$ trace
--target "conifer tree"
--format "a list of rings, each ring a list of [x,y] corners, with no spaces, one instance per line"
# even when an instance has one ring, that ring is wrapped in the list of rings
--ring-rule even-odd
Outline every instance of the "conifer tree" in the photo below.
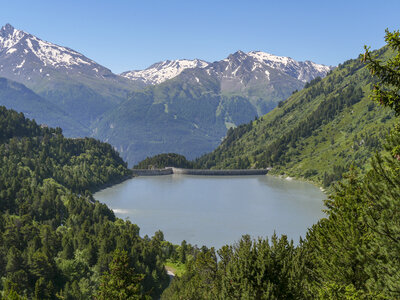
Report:
[[[96,299],[101,300],[115,299],[116,300],[146,299],[149,298],[141,294],[141,287],[140,283],[144,276],[136,273],[129,265],[129,259],[126,251],[122,251],[118,249],[114,253],[112,261],[109,266],[109,272],[107,272],[102,276],[99,290]]]
[[[386,152],[377,154],[372,161],[372,170],[367,174],[365,188],[366,207],[364,218],[371,232],[371,239],[367,246],[368,254],[367,258],[371,261],[367,270],[370,276],[368,286],[370,290],[380,291],[389,298],[400,298],[400,292],[400,175],[400,127],[398,124],[388,137],[385,147]],[[385,38],[387,45],[393,53],[393,57],[385,61],[379,60],[372,56],[367,47],[364,57],[372,74],[379,78],[379,83],[374,86],[372,98],[383,105],[394,110],[396,114],[400,116],[400,35],[399,31],[390,32],[386,30]]]
[[[391,32],[387,29],[386,30],[385,41],[387,42],[387,46],[394,52],[394,56],[386,61],[379,59],[370,52],[369,47],[365,46],[364,61],[368,63],[367,67],[370,69],[371,73],[379,78],[379,83],[374,85],[372,98],[377,101],[382,105],[392,108],[398,116],[400,113],[400,34],[399,30]]]
[[[377,154],[372,161],[373,169],[367,174],[366,179],[365,195],[367,203],[365,217],[365,221],[372,233],[370,242],[368,246],[369,260],[372,261],[367,271],[370,275],[369,288],[372,290],[381,290],[386,294],[392,297],[396,298],[400,297],[400,192],[400,164],[397,151],[400,144],[400,127],[396,126],[395,130],[392,131],[385,147],[387,151],[386,155]]]

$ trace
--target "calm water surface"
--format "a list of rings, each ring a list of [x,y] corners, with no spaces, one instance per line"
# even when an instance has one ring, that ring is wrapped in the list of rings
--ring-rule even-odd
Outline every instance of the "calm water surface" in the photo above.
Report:
[[[141,236],[147,235],[152,236],[156,230],[162,230],[166,240],[179,244],[183,239],[192,244],[213,246],[218,248],[226,244],[231,244],[240,239],[243,234],[249,234],[254,237],[260,236],[265,237],[270,236],[275,232],[279,234],[285,234],[297,242],[300,236],[304,236],[308,228],[324,215],[322,211],[324,195],[318,188],[310,184],[293,180],[282,179],[270,176],[234,176],[230,177],[177,175],[172,175],[134,178],[94,194],[95,198],[111,207],[117,216],[124,219],[129,218],[130,221],[139,225]]]

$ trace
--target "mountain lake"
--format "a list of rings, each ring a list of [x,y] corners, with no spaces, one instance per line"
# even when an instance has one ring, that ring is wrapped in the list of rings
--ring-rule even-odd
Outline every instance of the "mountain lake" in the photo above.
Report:
[[[323,209],[323,201],[326,197],[319,188],[311,184],[299,181],[268,176],[197,176],[172,174],[174,175],[135,177],[122,183],[100,191],[94,195],[95,199],[108,205],[120,219],[128,219],[140,227],[140,235],[152,236],[157,230],[161,230],[164,234],[165,239],[175,244],[180,244],[183,239],[193,245],[213,247],[219,248],[226,244],[232,244],[240,239],[243,234],[250,234],[253,238],[262,237],[270,237],[275,231],[278,235],[285,234],[297,244],[300,236],[304,237],[308,228],[324,216]]]

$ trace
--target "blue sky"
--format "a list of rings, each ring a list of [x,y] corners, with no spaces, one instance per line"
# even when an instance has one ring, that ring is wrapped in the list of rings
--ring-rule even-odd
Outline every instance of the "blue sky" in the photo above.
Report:
[[[209,0],[195,1],[153,0],[143,1],[115,0],[111,1],[73,0],[65,1],[18,0],[14,1],[2,1],[0,15],[0,24],[10,23],[15,27],[33,34],[45,40],[74,49],[80,52],[117,73],[133,69],[143,69],[155,62],[168,59],[189,58],[198,58],[210,61],[219,60],[238,50],[248,51],[259,50],[282,56],[289,56],[297,60],[309,60],[329,65],[336,65],[363,52],[364,43],[376,49],[384,45],[384,29],[400,29],[400,1],[359,1],[355,0],[339,1],[266,1],[235,1]]]

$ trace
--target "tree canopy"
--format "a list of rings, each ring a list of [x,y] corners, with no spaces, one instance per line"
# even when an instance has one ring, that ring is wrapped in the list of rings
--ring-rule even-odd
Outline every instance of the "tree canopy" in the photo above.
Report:
[[[116,218],[112,210],[94,199],[91,192],[97,190],[105,185],[120,181],[131,176],[131,172],[115,150],[109,145],[90,138],[78,139],[68,139],[63,137],[61,130],[43,127],[25,118],[23,114],[0,107],[0,287],[0,298],[13,299],[90,299],[99,289],[102,276],[112,273],[114,265],[110,263],[117,248],[130,257],[126,271],[133,269],[144,278],[138,283],[140,293],[153,296],[159,295],[168,282],[163,263],[165,256],[161,243],[156,239],[140,238],[138,226]]]

